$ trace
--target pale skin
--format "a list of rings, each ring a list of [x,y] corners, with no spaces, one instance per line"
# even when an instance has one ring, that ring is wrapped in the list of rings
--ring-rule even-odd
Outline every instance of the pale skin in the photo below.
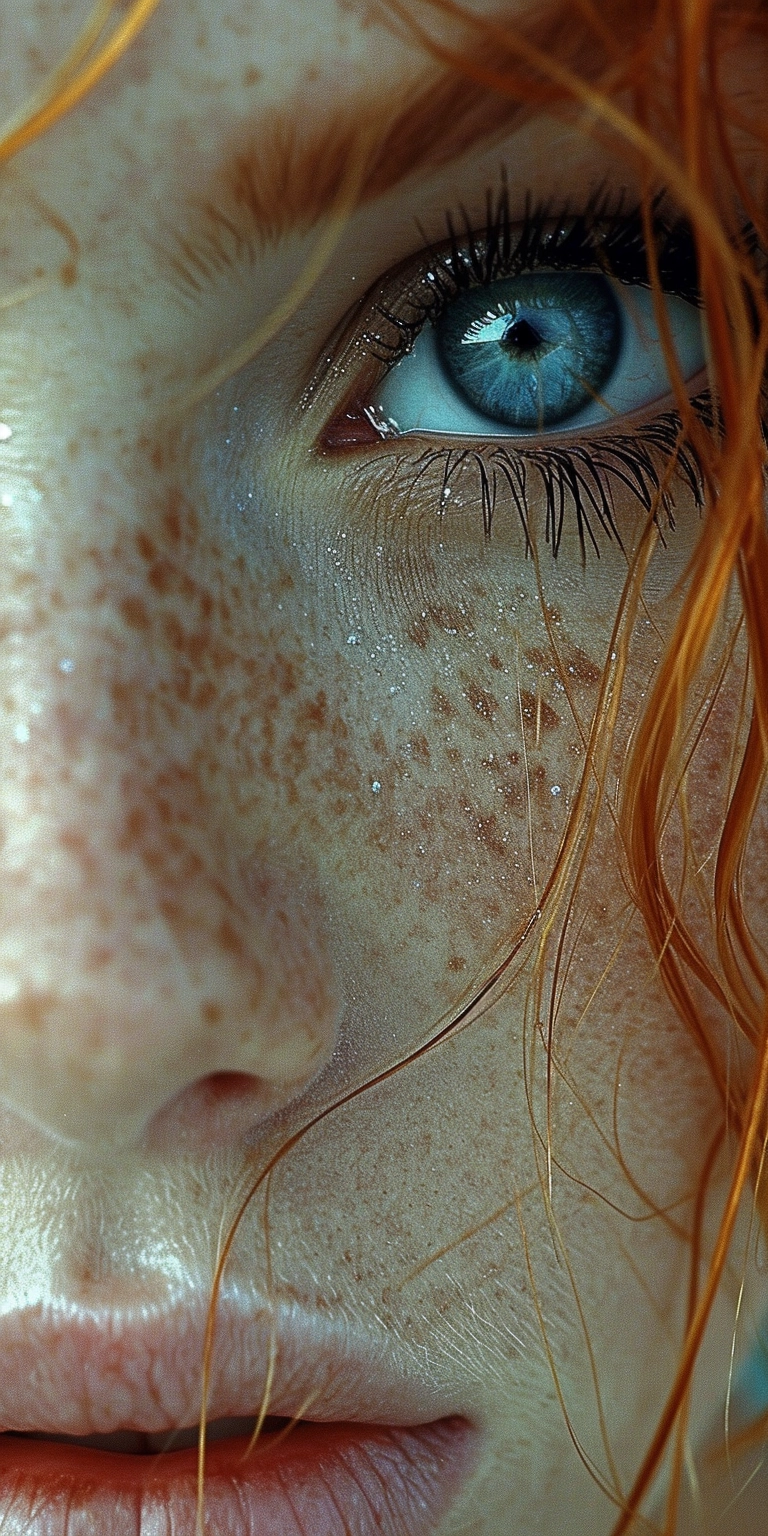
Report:
[[[347,385],[304,398],[329,338],[357,298],[392,268],[444,233],[444,209],[464,205],[477,220],[503,160],[516,217],[528,192],[577,205],[598,185],[630,186],[628,173],[577,131],[540,118],[367,201],[290,323],[246,369],[201,403],[169,411],[278,304],[316,245],[321,226],[251,249],[192,287],[178,237],[195,238],[197,206],[222,196],[221,166],[259,127],[380,98],[383,117],[430,68],[424,56],[376,22],[322,0],[228,6],[166,0],[108,84],[3,172],[3,294],[38,283],[33,295],[3,312],[2,417],[13,433],[0,447],[2,726],[0,893],[0,1051],[3,1229],[25,1235],[24,1282],[40,1295],[61,1288],[107,1310],[136,1273],[161,1289],[184,1271],[210,1276],[221,1216],[244,1172],[320,1106],[413,1050],[464,1004],[538,905],[572,808],[627,565],[615,543],[582,566],[574,526],[567,527],[557,563],[542,541],[540,570],[549,628],[516,515],[501,511],[486,542],[473,481],[457,482],[464,506],[439,520],[440,474],[412,488],[417,447],[395,459],[391,444],[324,458],[313,447]],[[553,1207],[546,1211],[546,1056],[525,1009],[531,964],[471,1027],[322,1123],[282,1164],[270,1197],[276,1285],[407,1351],[437,1390],[441,1413],[463,1413],[483,1431],[477,1472],[440,1530],[463,1536],[609,1532],[616,1510],[578,1460],[555,1389],[542,1324],[574,1432],[610,1486],[584,1332],[594,1351],[616,1478],[627,1491],[672,1379],[683,1313],[692,1196],[720,1109],[708,1072],[665,997],[641,923],[626,898],[612,817],[605,811],[583,885],[562,1004],[552,1121]],[[654,558],[617,729],[612,784],[679,600],[673,589],[697,537],[698,512],[679,489],[676,533]],[[65,50],[85,15],[5,2],[1,114],[15,112]],[[694,770],[703,863],[717,830],[740,672],[736,663]],[[705,1440],[724,1400],[738,1274],[718,1304],[693,1417],[693,1443]],[[262,1208],[257,1201],[233,1256],[229,1280],[263,1294]],[[643,521],[636,502],[617,493],[617,517],[627,549],[637,548]],[[0,1275],[4,1303],[21,1285],[17,1250]]]

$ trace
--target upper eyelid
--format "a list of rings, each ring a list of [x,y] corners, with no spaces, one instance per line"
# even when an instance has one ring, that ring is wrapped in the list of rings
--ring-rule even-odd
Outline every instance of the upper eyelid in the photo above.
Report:
[[[391,334],[400,332],[401,345],[389,346],[386,339],[371,329],[361,331],[361,339],[384,366],[393,367],[408,349],[430,317],[429,274],[434,271],[437,277],[431,286],[436,302],[442,281],[451,282],[450,265],[445,261],[465,258],[465,270],[478,284],[515,271],[533,270],[541,266],[541,242],[555,236],[545,255],[555,270],[603,270],[625,282],[650,283],[639,237],[641,230],[640,206],[623,209],[623,193],[612,199],[598,193],[584,212],[569,210],[558,215],[545,205],[516,219],[503,209],[506,241],[495,241],[494,254],[497,270],[487,274],[478,269],[478,251],[473,245],[488,239],[489,224],[474,228],[462,209],[447,211],[448,237],[441,242],[428,242],[378,280],[368,292],[380,296],[368,303],[368,313],[375,314],[391,326]],[[666,252],[679,255],[677,281],[661,261],[663,289],[693,302],[699,302],[698,284],[690,281],[693,237],[685,220],[659,215],[656,222],[659,237],[664,239]],[[615,237],[618,233],[627,248],[635,240],[636,258],[629,271],[625,260],[616,261]],[[415,317],[409,320],[405,310],[411,304]],[[463,233],[456,228],[460,217],[464,226]],[[657,200],[657,212],[662,208],[662,194]]]

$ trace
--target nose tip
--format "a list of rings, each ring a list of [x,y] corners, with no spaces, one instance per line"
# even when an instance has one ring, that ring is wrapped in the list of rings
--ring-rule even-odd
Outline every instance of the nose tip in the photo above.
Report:
[[[253,843],[223,814],[191,767],[166,760],[149,772],[103,729],[79,730],[76,745],[39,740],[50,724],[44,710],[25,745],[25,769],[0,775],[0,1094],[6,1106],[52,1137],[97,1148],[140,1145],[148,1133],[168,1144],[174,1127],[188,1146],[195,1118],[201,1144],[218,1134],[213,1130],[262,1116],[299,1091],[325,1062],[335,1045],[338,1005],[320,901],[303,872],[300,879],[261,842]]]
[[[179,898],[176,911],[146,922],[129,912],[108,932],[95,933],[94,913],[81,909],[78,923],[41,923],[40,901],[28,942],[16,923],[13,935],[6,924],[0,951],[0,1094],[7,1105],[51,1136],[95,1148],[153,1144],[213,1144],[217,1137],[262,1117],[301,1089],[318,1070],[334,1046],[337,1009],[328,970],[313,934],[273,896],[275,908],[245,914],[224,914],[210,892],[200,903]]]

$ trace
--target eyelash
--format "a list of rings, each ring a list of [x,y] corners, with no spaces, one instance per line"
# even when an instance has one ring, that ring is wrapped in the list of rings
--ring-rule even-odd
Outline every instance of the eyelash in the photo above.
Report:
[[[650,286],[642,209],[598,192],[580,214],[528,202],[522,221],[512,220],[504,173],[497,193],[487,192],[485,222],[478,231],[463,208],[445,214],[447,239],[438,246],[426,240],[415,273],[405,278],[393,304],[377,302],[372,309],[379,326],[356,331],[355,347],[369,365],[388,372],[410,351],[424,326],[436,322],[458,293],[545,266],[550,270],[602,270],[622,283]],[[526,556],[533,550],[526,492],[531,474],[536,476],[544,496],[546,541],[556,559],[568,513],[574,515],[583,564],[590,550],[599,557],[601,535],[622,545],[613,512],[613,492],[617,485],[633,495],[647,516],[653,514],[661,534],[674,528],[674,497],[668,472],[672,462],[698,510],[703,506],[703,481],[693,447],[683,439],[680,413],[671,408],[637,428],[530,447],[520,443],[479,447],[436,445],[425,450],[412,462],[413,485],[427,474],[437,474],[440,486],[438,512],[443,517],[451,480],[467,464],[477,467],[479,502],[485,536],[490,539],[499,490],[507,488],[523,531]],[[663,192],[652,202],[651,221],[660,283],[664,292],[700,306],[693,233],[686,220],[665,215]],[[366,418],[368,446],[385,445],[388,433],[361,399],[359,385],[354,392],[354,405],[336,411],[318,439],[317,449],[327,454],[354,445],[354,439],[334,434],[334,422],[352,422],[355,409]],[[707,426],[712,424],[713,406],[708,389],[693,398],[692,407]],[[745,244],[753,244],[753,231],[746,230]]]
[[[490,190],[486,198],[486,220],[481,230],[473,229],[465,209],[446,213],[447,243],[442,251],[425,240],[426,263],[422,262],[414,283],[400,298],[414,310],[411,318],[381,305],[377,307],[378,316],[394,329],[392,340],[368,330],[362,337],[371,354],[390,369],[409,351],[426,323],[435,323],[459,293],[545,267],[555,271],[601,270],[622,283],[650,286],[641,206],[625,210],[622,198],[612,206],[605,194],[595,196],[580,215],[564,211],[555,217],[547,204],[528,205],[520,223],[511,218],[505,177],[495,200]],[[693,234],[687,221],[665,219],[661,211],[665,194],[659,194],[652,205],[651,216],[660,280],[663,291],[700,305]],[[457,231],[458,220],[463,226],[463,237]]]

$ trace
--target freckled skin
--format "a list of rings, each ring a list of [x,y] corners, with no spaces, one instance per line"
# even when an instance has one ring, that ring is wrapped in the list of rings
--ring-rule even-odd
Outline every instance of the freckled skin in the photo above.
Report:
[[[202,299],[181,298],[165,252],[182,177],[195,194],[250,102],[333,88],[348,76],[365,88],[418,72],[408,48],[326,4],[214,8],[169,0],[106,92],[25,156],[37,202],[8,183],[7,288],[39,269],[56,279],[33,304],[9,311],[4,381],[13,435],[0,460],[4,545],[0,584],[0,1136],[7,1155],[19,1151],[35,1201],[15,1173],[2,1220],[38,1253],[48,1220],[57,1235],[45,1263],[64,1287],[134,1276],[146,1251],[131,1180],[150,1180],[153,1228],[180,1262],[208,1275],[222,1208],[247,1160],[258,1166],[278,1134],[302,1124],[306,1110],[406,1057],[469,1002],[512,950],[515,963],[473,1023],[327,1120],[280,1165],[271,1194],[274,1282],[299,1301],[335,1310],[354,1329],[389,1330],[442,1388],[445,1410],[466,1413],[486,1431],[477,1473],[444,1536],[542,1536],[604,1536],[615,1513],[574,1452],[553,1384],[542,1324],[576,1434],[603,1473],[607,1468],[584,1329],[594,1349],[612,1454],[627,1487],[670,1383],[685,1305],[691,1197],[720,1108],[702,1063],[663,993],[642,925],[629,903],[612,807],[631,736],[680,599],[676,589],[697,533],[697,513],[680,498],[676,533],[652,561],[652,599],[638,619],[602,809],[555,979],[550,950],[540,993],[533,983],[542,901],[575,806],[626,570],[643,524],[637,504],[616,492],[616,519],[626,547],[605,543],[583,568],[573,527],[554,561],[533,492],[538,562],[526,558],[518,516],[502,497],[486,540],[470,467],[454,480],[456,507],[439,517],[441,474],[415,476],[408,445],[335,456],[316,447],[346,384],[299,407],[314,364],[350,304],[390,261],[391,227],[408,231],[391,264],[417,247],[411,215],[465,194],[452,177],[408,194],[408,216],[375,206],[362,215],[304,310],[249,368],[179,419],[167,403],[253,328],[284,285],[283,250],[263,249],[241,279],[224,272]],[[740,680],[738,654],[693,770],[702,866],[718,830]],[[733,1296],[719,1302],[704,1364],[712,1385],[693,1409],[694,1439],[715,1410],[727,1369]],[[552,125],[523,130],[519,195],[564,149]],[[252,1211],[233,1259],[233,1281],[262,1284],[266,1266],[260,1210]],[[578,141],[564,172],[567,188],[599,184],[606,165]],[[101,1228],[85,1202],[69,1232],[59,1210],[73,1176],[98,1192]],[[497,150],[466,178],[467,197],[497,171]],[[13,1297],[18,1278],[0,1258],[2,1297]],[[554,1023],[549,1112],[546,1043]],[[751,871],[764,910],[764,870]]]

